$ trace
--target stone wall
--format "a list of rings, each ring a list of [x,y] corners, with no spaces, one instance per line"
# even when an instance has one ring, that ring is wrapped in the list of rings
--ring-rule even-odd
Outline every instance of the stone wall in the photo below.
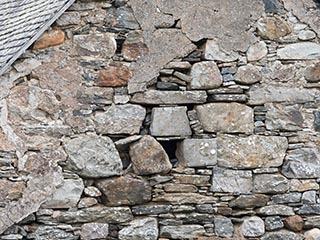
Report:
[[[319,189],[320,169],[320,48],[319,40],[320,27],[318,2],[311,0],[240,0],[209,1],[201,0],[116,0],[110,1],[79,0],[0,78],[0,218],[0,239],[12,240],[17,239],[54,240],[96,239],[145,240],[166,239],[234,240],[249,239],[275,240],[320,239],[320,202]]]

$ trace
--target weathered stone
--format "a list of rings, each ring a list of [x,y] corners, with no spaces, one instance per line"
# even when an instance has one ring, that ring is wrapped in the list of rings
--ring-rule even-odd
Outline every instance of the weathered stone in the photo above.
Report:
[[[305,224],[304,224],[306,229],[309,229],[314,228],[320,226],[319,223],[320,225],[320,216],[306,216],[305,219]]]
[[[216,198],[208,196],[206,196],[196,193],[167,193],[154,198],[153,197],[153,201],[158,202],[166,202],[174,205],[191,204],[199,204],[214,203],[216,202]]]
[[[107,137],[97,136],[91,136],[79,136],[69,141],[65,144],[65,149],[68,155],[68,167],[72,170],[76,172],[81,176],[86,177],[96,178],[101,177],[108,177],[118,175],[120,175],[122,171],[122,163],[119,154],[114,145],[111,139]]]
[[[303,239],[308,240],[316,240],[320,238],[320,230],[317,228],[315,228],[310,230],[306,232],[305,232],[304,236],[305,238]]]
[[[241,84],[253,84],[261,81],[262,79],[262,75],[257,67],[254,66],[250,64],[242,66],[239,67],[235,76],[235,81]]]
[[[192,134],[187,115],[187,107],[162,107],[160,108],[153,108],[152,111],[150,131],[152,136],[188,136]]]
[[[270,231],[277,230],[278,230],[284,227],[283,221],[282,221],[281,217],[277,216],[272,216],[270,217],[266,217],[265,220],[265,226],[266,230]]]
[[[287,217],[284,221],[285,226],[290,230],[295,232],[299,232],[303,229],[304,223],[303,219],[298,215],[294,215],[294,216]]]
[[[240,133],[253,133],[253,109],[245,105],[237,103],[208,103],[210,104],[200,105],[195,107],[201,124],[205,131],[212,132],[217,132]]]
[[[262,240],[301,240],[303,239],[296,234],[292,232],[283,230],[282,231],[270,232],[266,233],[261,239]]]
[[[313,31],[309,30],[305,30],[300,32],[299,33],[298,38],[303,41],[306,41],[311,40],[315,38],[316,38],[316,33]]]
[[[254,191],[257,193],[267,193],[272,194],[279,193],[283,193],[289,190],[289,184],[287,179],[283,176],[279,174],[259,174],[254,176],[254,181],[253,179],[254,185]]]
[[[131,221],[128,226],[125,227],[119,231],[119,239],[122,240],[138,240],[142,239],[149,240],[158,240],[158,234],[159,236],[157,219],[155,218],[144,218],[140,219],[136,219]]]
[[[252,175],[251,171],[237,170],[232,170],[220,168],[214,168],[213,170],[212,185],[210,189],[213,192],[218,192],[235,193],[237,194],[242,193],[246,194],[251,193],[251,192],[253,188]]]
[[[93,206],[97,204],[98,202],[99,201],[95,198],[89,197],[84,197],[86,198],[81,198],[77,206],[79,209],[84,208],[92,207]]]
[[[233,231],[234,231],[232,222],[230,221],[232,220],[228,218],[223,216],[215,216],[214,218],[215,234],[220,237],[232,237],[233,235]]]
[[[314,190],[319,190],[319,185],[314,179],[306,180],[291,179],[290,184],[290,191],[305,192],[303,191]]]
[[[278,167],[282,165],[283,161],[288,145],[287,139],[285,137],[252,135],[248,137],[238,137],[230,135],[219,135],[217,139],[218,151],[217,159],[218,163],[218,166],[227,167],[237,169],[242,169],[264,167]]]
[[[125,5],[125,2],[122,6],[115,8],[109,8],[107,12],[106,17],[104,20],[106,25],[107,26],[114,30],[124,30],[122,29],[131,30],[135,30],[140,28],[139,24],[135,18],[135,17],[131,8],[127,6],[123,6]]]
[[[309,82],[319,82],[320,80],[320,62],[315,62],[317,63],[312,64],[305,69],[304,75],[305,79]]]
[[[132,76],[132,74],[129,68],[124,65],[120,65],[116,66],[109,66],[105,69],[99,71],[97,78],[94,83],[99,86],[106,87],[113,87],[126,86],[128,81]]]
[[[111,58],[115,53],[117,46],[115,39],[114,34],[110,33],[106,33],[102,34],[98,34],[80,35],[75,35],[74,38],[74,43],[76,47],[78,54],[83,57],[92,57]]]
[[[42,206],[44,208],[69,208],[76,207],[78,202],[79,202],[81,196],[84,188],[84,185],[82,179],[64,179],[63,185],[61,187],[57,188],[56,192],[50,197],[47,200]]]
[[[107,108],[105,112],[96,112],[95,116],[96,128],[97,132],[103,134],[126,134],[130,135],[139,134],[141,126],[146,114],[146,110],[142,107],[138,105],[128,104],[123,105],[112,105],[111,107]]]
[[[180,226],[162,226],[160,229],[160,237],[164,237],[172,239],[192,239],[197,238],[204,235],[205,234],[205,230],[203,226],[199,225],[182,225]]]
[[[249,62],[256,61],[258,61],[262,59],[267,55],[268,51],[266,44],[262,41],[256,43],[255,44],[250,46],[247,52],[247,58]]]
[[[84,189],[84,194],[90,197],[100,197],[102,195],[99,189],[93,186],[89,186]]]
[[[174,183],[176,184],[165,184],[164,187],[164,191],[167,192],[177,192],[175,193],[182,192],[180,193],[186,192],[184,193],[191,192],[198,192],[198,188],[196,186],[189,184],[180,184]]]
[[[241,225],[241,229],[244,236],[247,237],[258,237],[262,236],[265,232],[265,228],[264,221],[259,217],[254,216],[252,217],[246,218]]]
[[[59,226],[45,226],[42,225],[38,226],[34,233],[30,234],[31,239],[53,240],[75,240],[79,239],[79,237],[68,231],[65,231],[64,228],[70,228],[70,226],[63,226],[65,225]]]
[[[283,2],[280,0],[263,0],[263,1],[265,5],[265,12],[268,13],[281,13],[284,9]]]
[[[320,57],[320,45],[316,43],[310,42],[302,42],[298,43],[295,43],[287,45],[283,48],[279,49],[277,52],[277,56],[282,60],[304,60],[319,59]]]
[[[81,239],[85,240],[104,239],[108,236],[109,230],[109,225],[106,223],[86,223],[81,226],[81,235],[80,233]]]
[[[320,204],[306,204],[302,205],[299,209],[298,214],[305,215],[319,215],[320,213]]]
[[[192,184],[198,186],[208,186],[209,184],[210,176],[200,175],[193,175],[179,174],[175,174],[174,177],[175,181],[179,183],[186,184]]]
[[[152,90],[148,90],[142,93],[138,93],[134,94],[131,100],[132,103],[156,105],[171,104],[196,104],[205,103],[207,98],[207,95],[205,91],[162,91]]]
[[[295,215],[294,211],[293,211],[292,207],[287,206],[283,205],[268,205],[270,206],[266,206],[259,209],[257,213],[261,215],[270,216],[276,215],[285,216],[291,216]]]
[[[35,49],[41,49],[59,45],[63,43],[64,43],[65,37],[65,32],[59,29],[54,29],[46,32],[36,41],[33,47]]]
[[[144,180],[140,178],[128,175],[127,176],[123,176],[115,178],[108,179],[102,180],[98,180],[96,184],[103,194],[103,201],[105,205],[113,206],[126,205],[132,205],[141,204],[147,202],[151,200],[151,188],[149,184]]]
[[[152,215],[165,214],[169,212],[171,210],[172,206],[170,205],[160,205],[156,204],[158,205],[141,205],[133,206],[132,209],[132,213],[135,215]]]
[[[208,39],[205,44],[204,47],[204,59],[206,60],[210,60],[226,62],[231,62],[236,61],[239,57],[239,55],[235,52],[231,52],[229,53],[220,48],[216,41]]]
[[[190,88],[193,89],[207,89],[218,88],[222,83],[222,77],[218,67],[216,63],[212,61],[208,61],[204,62],[196,63],[192,66],[191,71],[191,75],[192,79],[190,83]]]
[[[135,61],[137,60],[148,53],[148,49],[144,41],[141,31],[130,31],[127,35],[127,37],[122,46],[122,48],[121,52],[125,60],[130,61]]]
[[[320,157],[318,149],[314,148],[301,148],[299,149],[295,149],[288,152],[286,156],[286,159],[282,168],[282,172],[286,177],[291,178],[316,178],[320,177],[320,167],[319,165],[320,161]]]
[[[281,194],[273,195],[271,198],[271,202],[274,204],[282,204],[295,203],[299,203],[301,200],[301,195],[303,194],[296,192],[290,192],[285,194]]]
[[[216,139],[185,139],[177,145],[176,155],[180,165],[187,167],[200,167],[211,166],[216,165],[217,161],[217,146]]]
[[[266,119],[266,128],[269,130],[274,130],[295,131],[300,130],[303,128],[303,124],[304,120],[301,111],[301,106],[297,105],[287,105],[267,103],[265,106],[267,108]]]
[[[77,25],[81,23],[81,16],[79,12],[66,12],[61,16],[60,16],[56,22],[58,26],[62,26],[64,27],[70,25]]]
[[[315,111],[313,112],[314,118],[313,126],[315,131],[320,132],[320,111]]]
[[[308,192],[304,192],[302,195],[302,198],[301,199],[302,203],[307,204],[311,204],[316,203],[317,193],[316,191],[306,191]]]
[[[171,170],[172,166],[170,162],[169,158],[167,154],[159,142],[158,142],[151,136],[148,135],[144,136],[138,141],[130,145],[130,155],[133,166],[134,172],[139,175],[147,175],[159,173],[167,173]]]
[[[269,200],[269,198],[267,195],[259,194],[256,194],[252,195],[242,195],[231,201],[230,200],[229,206],[233,208],[235,208],[234,207],[243,209],[248,208],[252,208],[265,206]]]
[[[272,40],[278,39],[287,35],[291,33],[291,29],[289,25],[283,18],[279,17],[266,17],[262,18],[258,21],[257,26],[258,33],[262,38]]]
[[[112,104],[113,98],[113,89],[111,88],[90,87],[89,87],[87,88],[86,88],[82,91],[78,93],[78,98],[81,103],[86,104]]]
[[[5,179],[1,179],[0,182],[0,204],[1,206],[5,206],[9,202],[17,200],[22,197],[23,192],[25,188],[26,187],[24,182],[13,182]]]

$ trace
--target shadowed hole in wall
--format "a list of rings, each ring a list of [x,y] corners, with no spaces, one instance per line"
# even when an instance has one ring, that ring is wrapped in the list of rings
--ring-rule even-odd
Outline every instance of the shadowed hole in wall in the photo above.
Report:
[[[160,141],[160,143],[168,155],[169,159],[173,166],[176,166],[178,163],[178,161],[175,154],[177,146],[178,140],[171,140],[167,141]]]

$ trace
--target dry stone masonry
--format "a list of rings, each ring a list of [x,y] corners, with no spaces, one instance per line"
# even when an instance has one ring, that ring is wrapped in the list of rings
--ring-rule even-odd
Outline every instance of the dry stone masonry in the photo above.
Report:
[[[320,2],[315,0],[210,0],[77,0],[28,51],[24,53],[0,79],[0,240],[34,239],[39,240],[167,240],[171,239],[228,240],[313,240],[320,239],[320,105]]]

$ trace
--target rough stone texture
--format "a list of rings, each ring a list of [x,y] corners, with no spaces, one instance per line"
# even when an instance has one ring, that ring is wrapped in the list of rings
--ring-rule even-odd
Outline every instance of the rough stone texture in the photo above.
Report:
[[[142,57],[148,53],[148,49],[144,41],[141,31],[133,31],[128,33],[127,37],[123,44],[121,52],[126,61],[135,61]]]
[[[95,82],[96,85],[104,87],[116,87],[123,86],[127,85],[128,80],[132,77],[132,74],[129,68],[123,65],[119,65],[121,66],[110,66],[106,69],[101,70],[99,73]]]
[[[196,238],[204,235],[205,231],[204,227],[200,225],[183,225],[179,226],[164,226],[160,228],[160,237],[168,237],[172,239],[191,238]]]
[[[236,169],[258,168],[261,167],[277,167],[282,165],[286,150],[288,146],[287,138],[272,136],[268,137],[264,136],[252,135],[248,137],[237,137],[230,135],[220,135],[217,140],[218,148],[218,165],[224,167],[230,167]]]
[[[218,61],[231,62],[236,60],[240,57],[239,56],[236,52],[229,52],[225,51],[219,47],[218,43],[214,40],[209,40],[211,39],[207,40],[204,46],[204,58],[207,60],[213,60]]]
[[[263,207],[258,210],[258,214],[266,216],[280,215],[281,216],[291,216],[295,215],[293,210],[291,207],[283,205],[271,205]]]
[[[300,240],[303,238],[298,237],[298,235],[292,232],[283,230],[284,231],[270,232],[264,235],[261,239],[262,240]]]
[[[166,194],[159,196],[153,199],[153,201],[160,202],[165,202],[170,203],[174,205],[189,204],[198,204],[215,203],[216,201],[216,199],[214,198],[209,196],[205,196],[197,193],[166,193]]]
[[[279,193],[283,193],[289,190],[289,184],[287,179],[283,176],[279,174],[259,174],[261,175],[256,175],[254,178],[254,191],[257,193],[265,193],[272,194]]]
[[[320,55],[320,45],[316,43],[310,42],[302,42],[300,43],[295,43],[287,45],[283,48],[278,50],[277,53],[279,59],[286,60],[302,60],[315,59],[319,59]]]
[[[231,201],[230,202],[229,206],[231,207],[235,207],[243,209],[248,208],[252,208],[265,206],[268,201],[269,201],[269,197],[267,195],[259,194],[256,194],[252,195],[242,195]]]
[[[256,43],[255,44],[250,46],[247,52],[247,58],[249,62],[258,61],[265,57],[267,55],[268,51],[266,44],[262,41]]]
[[[306,68],[304,74],[305,79],[309,82],[319,82],[320,80],[320,62],[318,62],[316,63],[311,65]]]
[[[291,29],[289,25],[283,18],[279,17],[264,17],[259,20],[257,24],[257,29],[260,36],[265,39],[273,40],[278,39],[287,35],[291,33]]]
[[[154,218],[145,218],[141,219],[138,219],[134,220],[129,223],[129,226],[125,227],[119,231],[119,239],[122,240],[138,240],[142,239],[149,240],[157,240],[159,232],[158,231],[158,224],[156,219]]]
[[[186,113],[187,111],[187,107],[162,107],[160,108],[153,108],[151,119],[150,133],[154,136],[187,136],[193,134],[190,127],[188,118]]]
[[[234,231],[232,222],[231,221],[229,218],[222,216],[215,216],[214,218],[215,234],[220,237],[232,237],[233,235],[233,231]]]
[[[133,167],[134,172],[139,175],[149,175],[159,173],[166,174],[171,170],[172,166],[170,162],[167,154],[159,142],[158,142],[151,136],[144,136],[138,141],[130,145],[130,151],[129,151]]]
[[[108,236],[109,232],[109,225],[105,223],[86,223],[81,226],[81,239],[86,240],[90,240],[106,238]]]
[[[295,232],[299,232],[303,229],[304,225],[304,222],[300,215],[294,215],[296,216],[291,216],[286,218],[284,222],[285,226],[290,230]]]
[[[214,168],[213,172],[212,183],[210,190],[214,192],[238,193],[246,194],[251,193],[251,192],[253,188],[252,175],[251,171],[237,170],[232,170],[220,168]]]
[[[34,239],[53,240],[61,240],[59,239],[68,240],[77,240],[78,238],[78,236],[76,236],[71,233],[64,230],[63,228],[67,228],[71,226],[65,225],[60,227],[62,228],[56,228],[52,226],[39,226],[33,234],[31,234],[31,237]]]
[[[77,173],[81,176],[94,178],[103,177],[108,177],[118,175],[120,175],[122,171],[122,165],[121,160],[119,154],[114,145],[111,139],[107,137],[93,136],[79,136],[79,137],[72,139],[65,144],[65,148],[68,155],[68,164],[69,168]]]
[[[151,200],[151,188],[148,183],[148,182],[140,178],[127,175],[129,176],[123,176],[109,179],[101,180],[97,181],[97,186],[103,194],[103,203],[109,206],[130,205],[142,204]]]
[[[272,216],[270,217],[266,217],[265,220],[265,229],[269,231],[278,230],[284,227],[284,224],[281,218],[282,217],[276,216]]]
[[[261,218],[254,216],[244,220],[244,221],[241,225],[241,229],[244,236],[247,237],[258,237],[262,236],[265,232],[265,227],[264,222]]]
[[[65,39],[65,32],[59,29],[54,29],[46,32],[36,41],[33,47],[35,49],[41,49],[45,48],[59,45],[63,43]]]
[[[316,240],[320,238],[320,230],[317,228],[315,228],[310,230],[306,232],[305,232],[304,236],[305,238],[303,239],[308,240]]]
[[[216,165],[217,161],[217,144],[216,139],[186,139],[178,144],[176,154],[180,165],[188,167],[200,167],[211,166]]]
[[[25,186],[24,182],[13,182],[5,179],[1,179],[0,182],[0,202],[1,206],[5,206],[7,204],[12,201],[17,200],[21,197],[23,192],[25,188]]]
[[[96,128],[98,133],[107,134],[126,134],[130,135],[139,134],[142,123],[146,114],[146,110],[142,107],[138,105],[128,104],[123,105],[113,105],[104,112],[97,112],[95,115]]]
[[[205,131],[212,132],[242,133],[252,133],[253,129],[253,110],[249,107],[242,104],[236,103],[208,103],[210,104],[200,105],[195,107],[201,124]]]
[[[235,81],[241,84],[253,84],[261,81],[262,80],[262,76],[258,68],[250,64],[246,65],[239,67],[235,76]]]
[[[218,88],[222,83],[222,77],[218,68],[215,62],[211,61],[196,63],[192,66],[191,71],[191,75],[192,79],[190,83],[190,88],[193,89],[207,89]]]

